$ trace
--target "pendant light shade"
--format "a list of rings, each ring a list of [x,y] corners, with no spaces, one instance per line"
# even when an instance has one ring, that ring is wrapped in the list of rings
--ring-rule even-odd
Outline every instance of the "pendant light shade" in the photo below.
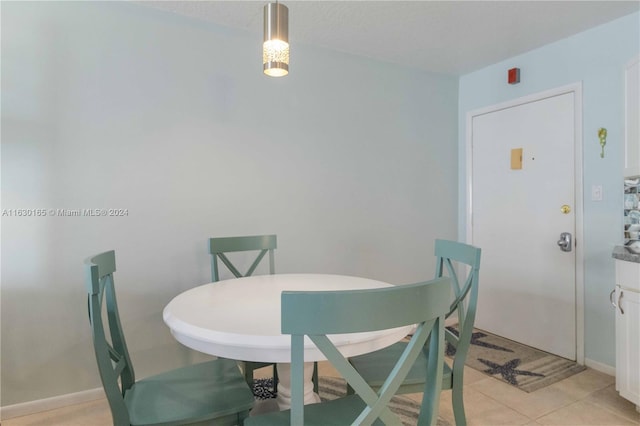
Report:
[[[263,55],[263,70],[266,75],[276,77],[288,75],[289,65],[288,21],[288,8],[282,4],[277,2],[265,5],[264,10],[264,32]]]

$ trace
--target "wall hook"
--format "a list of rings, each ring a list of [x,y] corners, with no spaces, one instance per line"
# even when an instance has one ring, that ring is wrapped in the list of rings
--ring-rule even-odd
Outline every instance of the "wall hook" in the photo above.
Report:
[[[606,128],[600,128],[598,131],[598,136],[600,140],[601,152],[600,156],[602,157],[600,158],[604,158],[605,154],[604,153],[604,148],[606,144],[607,132]]]

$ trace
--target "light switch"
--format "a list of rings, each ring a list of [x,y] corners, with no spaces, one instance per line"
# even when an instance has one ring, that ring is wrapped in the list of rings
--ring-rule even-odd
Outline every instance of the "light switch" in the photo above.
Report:
[[[592,185],[592,195],[591,197],[592,201],[602,201],[603,197],[603,190],[602,185]]]

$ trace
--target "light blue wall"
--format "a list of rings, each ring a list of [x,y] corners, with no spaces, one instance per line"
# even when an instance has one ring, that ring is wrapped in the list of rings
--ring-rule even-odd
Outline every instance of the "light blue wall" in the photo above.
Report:
[[[280,241],[275,260],[279,272],[325,272],[366,276],[398,283],[416,281],[434,275],[433,240],[457,237],[457,77],[435,75],[297,44],[292,33],[291,75],[281,79],[266,78],[261,71],[261,36],[231,30],[121,2],[2,2],[2,209],[35,208],[53,209],[128,208],[126,217],[2,217],[1,406],[99,387],[91,345],[84,292],[82,262],[88,255],[115,248],[118,268],[116,280],[122,318],[139,377],[189,361],[192,356],[172,339],[160,317],[163,306],[179,292],[209,280],[206,237],[276,233]]]
[[[608,294],[614,286],[614,264],[611,254],[614,245],[622,243],[623,116],[624,102],[623,70],[626,64],[640,52],[639,14],[635,13],[574,36],[460,77],[459,90],[459,195],[460,209],[459,234],[465,236],[465,173],[466,115],[470,111],[527,95],[582,81],[583,93],[583,163],[584,185],[584,254],[585,359],[611,366],[615,366],[614,325],[614,312],[608,301]],[[602,127],[608,128],[608,140],[605,158],[601,158],[597,130]],[[511,85],[506,84],[507,70],[514,67],[521,68],[521,84]],[[603,185],[604,199],[599,202],[591,201],[591,186]]]

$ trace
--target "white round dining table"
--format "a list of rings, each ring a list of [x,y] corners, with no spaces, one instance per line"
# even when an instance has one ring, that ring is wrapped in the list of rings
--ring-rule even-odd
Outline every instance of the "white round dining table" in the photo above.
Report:
[[[273,274],[224,280],[195,287],[180,294],[168,303],[163,312],[163,318],[176,340],[188,347],[204,353],[224,358],[246,361],[277,362],[279,380],[277,402],[281,410],[290,407],[290,386],[291,336],[281,333],[281,293],[286,290],[303,291],[321,291],[363,289],[393,286],[389,283],[360,277],[324,274]],[[371,352],[388,346],[402,339],[411,331],[411,327],[400,327],[392,329],[371,332],[331,335],[330,339],[345,357],[349,357]],[[314,394],[311,379],[313,362],[327,359],[307,337],[305,343],[305,403],[319,402],[318,394]]]

